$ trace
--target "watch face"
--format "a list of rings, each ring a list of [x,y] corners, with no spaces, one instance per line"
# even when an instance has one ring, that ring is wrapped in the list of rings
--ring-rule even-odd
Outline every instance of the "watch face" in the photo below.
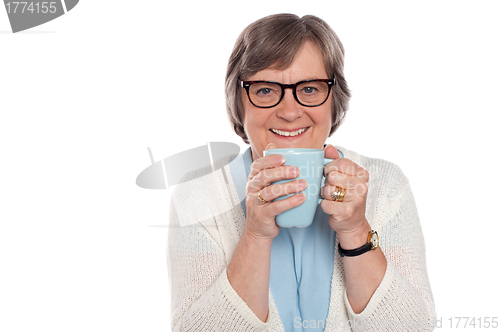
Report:
[[[370,241],[371,243],[372,248],[374,249],[378,247],[379,242],[378,238],[378,234],[375,232],[373,233],[372,233]]]

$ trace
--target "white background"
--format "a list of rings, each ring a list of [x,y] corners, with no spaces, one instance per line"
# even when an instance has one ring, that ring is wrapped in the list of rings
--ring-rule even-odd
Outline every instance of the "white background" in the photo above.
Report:
[[[498,277],[499,218],[498,133],[500,59],[498,7],[495,1],[315,1],[282,2],[150,1],[81,1],[71,12],[49,23],[18,34],[11,34],[6,12],[0,8],[0,228],[0,331],[170,331],[168,278],[166,266],[167,227],[154,227],[167,224],[169,190],[144,190],[135,185],[135,177],[151,163],[146,147],[151,147],[156,160],[213,141],[235,142],[245,149],[244,143],[232,132],[226,117],[223,86],[226,64],[236,38],[245,26],[270,13],[289,12],[301,15],[314,14],[326,20],[336,32],[346,48],[345,74],[353,96],[345,124],[327,141],[372,157],[387,159],[399,165],[411,181],[426,241],[429,274],[438,316],[442,318],[443,330],[466,330],[450,326],[449,317],[500,317]]]

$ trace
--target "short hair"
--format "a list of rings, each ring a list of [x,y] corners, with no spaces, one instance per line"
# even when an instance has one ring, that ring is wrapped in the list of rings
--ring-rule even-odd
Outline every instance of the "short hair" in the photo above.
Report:
[[[344,48],[336,34],[324,20],[312,15],[306,15],[301,18],[293,14],[275,14],[260,19],[246,27],[238,37],[228,63],[225,82],[226,107],[228,116],[235,132],[242,138],[245,143],[249,143],[244,126],[244,111],[241,96],[242,90],[239,86],[239,80],[244,80],[262,70],[270,68],[284,70],[291,65],[297,53],[307,40],[314,42],[321,50],[326,71],[329,79],[335,77],[336,83],[332,89],[333,98],[332,107],[332,124],[329,135],[330,137],[343,121],[348,108],[350,93],[343,73],[344,61]]]

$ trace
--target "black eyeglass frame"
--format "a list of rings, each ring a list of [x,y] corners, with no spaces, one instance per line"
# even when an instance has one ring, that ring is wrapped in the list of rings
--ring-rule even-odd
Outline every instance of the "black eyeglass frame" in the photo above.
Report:
[[[331,79],[316,79],[300,81],[294,84],[283,84],[278,82],[261,80],[255,81],[240,81],[240,86],[246,90],[248,99],[255,107],[262,108],[271,108],[276,106],[280,103],[283,98],[285,93],[285,89],[291,89],[295,100],[301,105],[307,107],[315,107],[319,106],[323,104],[328,100],[331,90],[332,86],[336,84],[335,78]],[[251,99],[249,90],[250,86],[255,83],[271,83],[280,86],[282,91],[280,98],[277,103],[271,106],[259,106],[254,103]],[[300,102],[297,96],[296,91],[297,86],[308,82],[326,82],[328,85],[328,91],[327,95],[325,99],[322,103],[314,105],[306,105]]]

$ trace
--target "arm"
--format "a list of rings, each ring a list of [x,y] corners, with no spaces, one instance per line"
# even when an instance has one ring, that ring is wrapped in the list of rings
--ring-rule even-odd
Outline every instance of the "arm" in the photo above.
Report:
[[[173,321],[174,331],[208,330],[227,331],[241,330],[250,331],[259,331],[267,329],[272,318],[269,314],[269,284],[270,256],[272,240],[278,233],[279,229],[274,220],[275,215],[302,203],[304,195],[299,194],[281,201],[271,202],[276,197],[304,189],[298,180],[286,184],[268,185],[272,182],[286,178],[295,178],[299,172],[290,172],[291,167],[282,165],[284,161],[271,156],[261,158],[253,164],[247,188],[247,217],[244,231],[232,254],[220,237],[219,227],[225,228],[225,223],[232,223],[241,217],[239,206],[217,217],[217,224],[214,218],[193,224],[191,220],[199,220],[203,213],[197,213],[198,210],[211,211],[210,208],[200,207],[196,197],[221,197],[219,187],[217,196],[213,196],[214,186],[220,182],[224,183],[224,179],[217,181],[211,180],[206,192],[196,186],[180,192],[181,201],[195,199],[188,204],[172,204],[171,211],[169,237],[169,267],[171,279]],[[257,198],[260,191],[269,203],[263,204]],[[190,225],[181,228],[179,220]]]
[[[171,304],[172,312],[171,318],[173,331],[232,331],[236,330],[255,331],[266,331],[269,324],[261,321],[238,295],[232,287],[227,277],[225,254],[218,239],[213,236],[209,229],[216,229],[215,220],[180,227],[178,215],[187,212],[177,208],[172,204],[171,208],[168,247],[168,262],[172,300]],[[231,210],[226,214],[231,215]]]
[[[237,246],[227,270],[227,274],[229,282],[238,294],[253,311],[259,319],[265,322],[267,319],[269,307],[268,297],[269,287],[270,265],[270,260],[272,240],[263,241],[256,238],[245,232]]]
[[[279,184],[272,184],[273,182],[284,179],[292,179],[298,176],[299,170],[292,166],[282,166],[285,160],[278,154],[259,158],[254,161],[248,178],[246,190],[246,200],[247,216],[244,233],[236,248],[233,256],[228,266],[228,278],[233,288],[258,317],[261,321],[266,321],[269,310],[269,288],[270,262],[272,242],[279,232],[279,228],[276,224],[275,216],[300,204],[305,200],[304,194],[297,194],[283,200],[271,202],[277,197],[303,190],[308,184],[302,180]],[[262,202],[258,199],[260,195],[267,202]],[[267,148],[273,148],[274,144],[269,144]]]
[[[342,257],[346,281],[346,291],[348,300],[354,313],[359,314],[364,310],[383,278],[387,267],[387,262],[385,256],[380,247],[361,255],[353,257]],[[372,229],[366,219],[361,226],[351,233],[344,233],[338,234],[339,242],[343,249],[350,250],[360,247],[367,242],[367,235]]]
[[[342,249],[349,250],[358,248],[367,243],[368,234],[372,229],[366,218],[365,213],[367,199],[369,175],[367,171],[349,159],[339,157],[337,150],[329,145],[325,149],[326,156],[335,160],[325,167],[326,182],[322,192],[323,200],[321,204],[323,211],[330,215],[329,222],[331,228],[335,230]],[[359,313],[364,310],[381,281],[386,270],[387,264],[384,254],[380,248],[376,249],[354,257],[343,257],[342,260],[345,274],[346,290],[349,303],[355,313]],[[331,196],[338,188],[342,188],[345,194],[342,200],[338,201]]]
[[[357,332],[374,330],[381,331],[432,331],[436,317],[432,295],[426,269],[424,241],[416,208],[409,184],[407,182],[400,187],[398,192],[387,200],[386,206],[381,207],[373,222],[374,226],[379,232],[381,248],[377,249],[385,254],[387,266],[382,279],[364,308],[362,312],[357,311],[352,302],[348,289],[346,287],[345,301],[350,320],[364,322],[352,330]],[[348,257],[344,257],[343,262],[345,266]]]
[[[356,257],[341,257],[336,253],[336,259],[342,260],[346,286],[344,301],[350,320],[363,323],[353,326],[353,331],[425,331],[432,330],[435,317],[434,307],[425,264],[425,253],[423,237],[413,196],[407,179],[397,166],[384,161],[377,160],[367,161],[358,157],[358,161],[373,173],[374,180],[370,180],[370,190],[368,194],[368,172],[349,159],[338,159],[325,167],[325,172],[328,176],[328,183],[322,194],[325,199],[322,203],[323,210],[330,215],[329,224],[337,233],[337,238],[344,249],[354,249],[366,243],[368,232],[371,228],[378,231],[381,247]],[[336,185],[346,189],[344,202],[332,202],[330,195]],[[365,211],[368,196],[371,213],[369,223],[366,218]],[[324,150],[327,155],[333,152]]]

